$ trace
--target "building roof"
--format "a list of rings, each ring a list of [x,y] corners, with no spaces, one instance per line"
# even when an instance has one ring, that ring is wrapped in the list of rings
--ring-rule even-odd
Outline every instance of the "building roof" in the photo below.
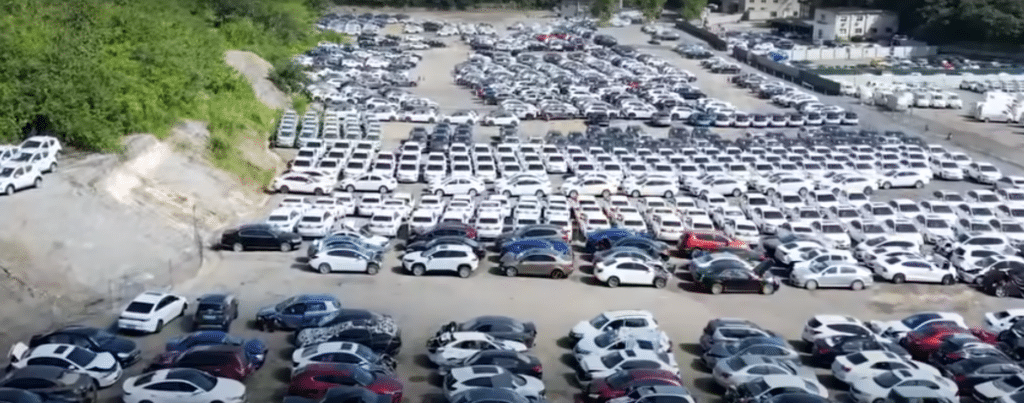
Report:
[[[892,11],[877,9],[871,9],[852,7],[834,7],[832,8],[818,8],[818,10],[839,14],[851,15],[858,14],[879,14],[896,15],[896,13]]]

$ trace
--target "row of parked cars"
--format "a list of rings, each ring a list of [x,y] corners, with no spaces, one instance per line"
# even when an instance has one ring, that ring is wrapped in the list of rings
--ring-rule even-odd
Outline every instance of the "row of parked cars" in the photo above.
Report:
[[[31,136],[17,145],[0,145],[0,194],[9,196],[18,191],[30,188],[39,188],[42,184],[43,174],[55,173],[58,162],[58,157],[62,147],[59,141],[51,136]]]

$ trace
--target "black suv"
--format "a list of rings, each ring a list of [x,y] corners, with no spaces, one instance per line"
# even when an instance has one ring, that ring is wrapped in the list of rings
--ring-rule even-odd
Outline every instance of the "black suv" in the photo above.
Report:
[[[277,249],[285,252],[293,250],[300,246],[302,242],[301,236],[297,234],[289,232],[283,232],[276,229],[267,224],[247,224],[236,228],[225,231],[222,235],[220,246],[224,248],[231,249],[237,252],[256,249],[273,250]]]
[[[225,332],[229,331],[232,321],[238,317],[238,301],[233,295],[225,294],[207,294],[198,298],[198,305],[193,320],[193,330],[214,329],[221,330]]]

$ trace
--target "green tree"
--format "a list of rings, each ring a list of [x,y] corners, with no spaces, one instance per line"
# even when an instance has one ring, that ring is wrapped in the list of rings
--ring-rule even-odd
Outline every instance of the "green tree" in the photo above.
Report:
[[[666,0],[637,0],[639,10],[643,13],[644,18],[648,21],[653,21],[659,19],[665,7]]]
[[[700,18],[702,13],[707,6],[708,2],[707,0],[682,0],[682,6],[679,11],[681,18],[690,21]]]
[[[592,0],[590,11],[593,17],[598,19],[602,23],[607,23],[611,18],[617,3],[613,0]]]

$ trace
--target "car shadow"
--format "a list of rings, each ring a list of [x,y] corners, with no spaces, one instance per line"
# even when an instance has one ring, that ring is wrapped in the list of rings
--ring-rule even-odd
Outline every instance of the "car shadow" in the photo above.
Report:
[[[694,279],[691,273],[687,270],[676,270],[673,274],[676,278],[682,281],[693,281]]]
[[[563,373],[562,375],[566,383],[571,386],[576,387],[581,387],[576,378],[575,374],[570,372],[571,373]]]
[[[689,354],[700,357],[703,352],[703,349],[699,344],[695,343],[680,343],[679,346],[680,350]]]
[[[443,393],[438,393],[435,392],[431,393],[426,393],[420,396],[420,403],[444,403],[448,401],[448,400]]]
[[[710,374],[712,370],[705,365],[703,361],[698,358],[694,358],[696,359],[691,360],[690,367],[693,370],[700,373],[706,373]]]
[[[493,266],[491,267],[487,270],[489,274],[497,276],[506,276],[500,265],[498,266]]]
[[[273,378],[281,382],[286,383],[290,383],[291,377],[291,368],[284,367],[282,368],[276,368],[273,372]]]
[[[407,275],[408,274],[405,270],[401,265],[397,265],[399,266],[394,266],[391,268],[391,272],[397,274],[403,275]]]
[[[678,287],[683,290],[692,293],[705,293],[703,289],[697,283],[685,281],[681,281],[678,283]]]
[[[836,390],[845,390],[849,388],[849,386],[841,381],[833,375],[829,374],[827,375],[819,375],[818,377],[823,386],[829,389]]]
[[[583,276],[579,277],[581,283],[588,285],[595,286],[599,286],[606,287],[606,285],[594,277],[592,276]]]
[[[305,271],[312,272],[313,270],[309,264],[307,263],[298,262],[294,262],[290,264],[289,268],[292,270]]]
[[[419,366],[423,368],[430,369],[434,369],[438,367],[430,360],[429,355],[425,354],[419,354],[414,357],[414,363]]]
[[[807,343],[801,339],[791,339],[786,341],[798,352],[802,355],[810,355],[811,344]]]
[[[574,355],[570,353],[565,353],[560,356],[559,359],[560,362],[570,368],[575,370],[578,366],[578,363]]]
[[[444,380],[444,376],[433,370],[427,377],[427,383],[432,386],[442,388]]]
[[[574,346],[574,341],[571,337],[567,336],[563,336],[556,340],[556,345],[561,348],[566,349],[572,349]]]
[[[309,258],[304,256],[300,256],[295,259],[296,263],[308,264],[310,260]]]
[[[286,361],[291,362],[292,359],[292,355],[295,349],[291,347],[289,343],[285,348],[278,350],[278,355],[281,359]]]
[[[486,259],[488,262],[495,263],[499,263],[500,261],[500,256],[499,256],[495,254],[491,254],[493,255],[489,255]]]
[[[711,377],[700,377],[693,379],[694,386],[699,390],[710,395],[720,395],[724,392],[724,388],[723,388]]]
[[[585,274],[589,275],[593,275],[594,273],[594,265],[590,264],[583,264],[578,267],[578,271]]]

